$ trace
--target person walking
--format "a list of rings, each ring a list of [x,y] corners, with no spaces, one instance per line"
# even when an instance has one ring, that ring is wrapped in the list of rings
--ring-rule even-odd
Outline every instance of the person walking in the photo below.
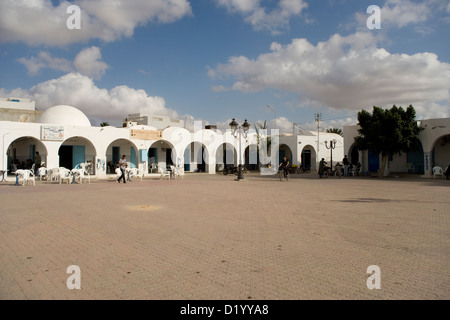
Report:
[[[120,180],[123,179],[123,183],[126,183],[125,173],[126,167],[127,169],[127,164],[126,157],[124,154],[121,159],[119,161],[119,167],[121,172],[121,176],[117,179],[118,183],[120,183]]]
[[[38,177],[39,174],[39,169],[41,166],[42,160],[40,155],[38,151],[36,151],[34,159],[35,163],[35,172]]]
[[[318,173],[320,178],[323,178],[324,170],[326,163],[324,159],[323,157],[319,163],[319,168]]]
[[[348,176],[349,163],[347,155],[345,155],[343,160],[344,170],[344,176]]]

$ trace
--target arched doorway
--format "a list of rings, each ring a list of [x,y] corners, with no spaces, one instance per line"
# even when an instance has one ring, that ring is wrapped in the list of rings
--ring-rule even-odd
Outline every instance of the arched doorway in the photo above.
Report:
[[[41,158],[41,162],[42,166],[46,166],[47,162],[48,153],[46,148],[44,144],[39,140],[33,137],[21,137],[15,140],[9,145],[6,153],[7,159],[7,164],[9,172],[15,172],[16,169],[31,169],[33,164],[35,163],[36,152],[38,152]]]
[[[216,154],[216,171],[223,171],[225,167],[225,165],[230,165],[237,166],[238,161],[237,156],[237,152],[235,148],[232,144],[228,143],[224,143],[217,149]]]
[[[186,147],[184,154],[185,171],[190,172],[209,172],[209,164],[207,160],[209,157],[208,151],[205,145],[200,142],[194,141]]]
[[[432,167],[437,166],[441,167],[445,170],[450,164],[450,135],[445,135],[440,137],[435,141],[435,142],[433,146],[432,153]]]
[[[408,170],[409,173],[413,173],[424,174],[424,153],[422,145],[420,141],[419,142],[418,149],[407,154],[407,163],[411,165],[409,166],[411,167],[407,166]]]
[[[248,170],[255,171],[259,170],[259,157],[258,146],[255,144],[250,144],[245,150],[245,164],[248,169]]]
[[[360,162],[361,164],[360,153],[355,144],[354,144],[350,147],[349,152],[349,160],[352,165],[357,165],[358,162]]]
[[[118,163],[122,156],[125,155],[127,160],[130,164],[130,168],[134,168],[137,167],[138,161],[138,151],[135,145],[130,141],[126,139],[117,139],[110,144],[107,149],[106,153],[107,173],[114,174]]]
[[[282,160],[285,156],[290,163],[292,166],[293,155],[291,150],[290,147],[285,144],[281,144],[279,147],[279,162],[281,163]],[[278,167],[278,164],[277,165]]]
[[[151,173],[152,171],[152,167],[156,164],[158,168],[169,169],[171,165],[174,165],[176,157],[176,154],[173,145],[169,142],[165,140],[158,140],[152,144],[148,151],[148,161],[149,167],[148,172]]]
[[[65,140],[60,147],[58,151],[59,159],[59,166],[65,168],[72,169],[76,167],[82,163],[92,163],[91,170],[90,174],[95,174],[95,165],[94,165],[96,156],[97,156],[95,147],[89,140],[83,137],[72,137]]]
[[[305,168],[311,167],[311,170],[316,170],[316,152],[313,146],[310,145],[306,145],[302,150],[301,159],[301,165]]]

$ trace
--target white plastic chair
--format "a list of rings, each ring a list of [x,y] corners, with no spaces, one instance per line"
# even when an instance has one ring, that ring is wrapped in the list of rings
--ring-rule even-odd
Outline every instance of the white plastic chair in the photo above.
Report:
[[[86,163],[83,163],[79,166],[81,166],[81,168],[78,173],[79,173],[79,179],[81,184],[83,182],[83,178],[85,180],[87,179],[90,185],[90,175],[89,170],[87,170],[88,165],[87,167]]]
[[[48,180],[47,169],[45,167],[41,167],[38,169],[38,173],[40,181],[42,181],[43,177],[45,177],[47,181]]]
[[[159,168],[159,173],[162,175],[159,177],[164,178],[166,175],[169,180],[170,178],[170,173],[163,168]]]
[[[141,182],[143,178],[143,172],[142,172],[137,168],[133,168],[131,169],[130,170],[130,176],[134,178],[140,178]]]
[[[443,173],[443,169],[441,168],[442,167],[436,166],[432,168],[433,176],[434,180],[436,177],[436,176],[440,176],[444,177]]]
[[[69,169],[63,168],[59,168],[59,177],[60,183],[61,185],[64,180],[67,180],[68,185],[69,184],[72,177],[71,175],[71,171]]]
[[[152,163],[150,166],[150,172],[153,173],[153,170],[157,170],[155,171],[158,172],[158,165],[156,163]]]

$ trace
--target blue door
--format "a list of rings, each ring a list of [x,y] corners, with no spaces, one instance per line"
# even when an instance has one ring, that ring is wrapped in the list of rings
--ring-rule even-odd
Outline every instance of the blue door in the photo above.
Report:
[[[371,150],[369,150],[369,168],[369,172],[376,172],[378,171],[380,167],[379,158],[379,154],[374,152]]]
[[[85,146],[83,145],[81,146],[73,146],[73,163],[72,161],[73,169],[82,163],[85,163]]]
[[[134,147],[131,147],[130,154],[130,158],[131,168],[136,168],[136,153]]]

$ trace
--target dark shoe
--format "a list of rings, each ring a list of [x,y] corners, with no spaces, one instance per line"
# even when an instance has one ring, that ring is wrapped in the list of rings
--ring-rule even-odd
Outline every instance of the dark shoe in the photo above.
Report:
[[[117,180],[118,183],[120,183],[120,180]]]

